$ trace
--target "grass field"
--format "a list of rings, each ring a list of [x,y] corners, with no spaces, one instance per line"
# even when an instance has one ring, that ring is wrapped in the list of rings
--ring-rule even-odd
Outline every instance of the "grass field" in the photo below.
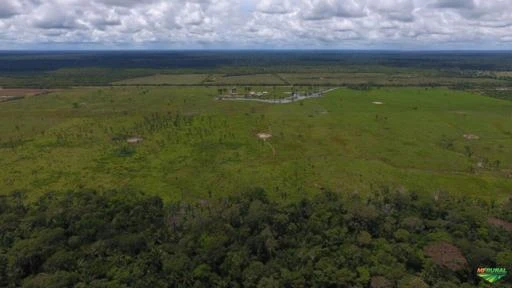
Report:
[[[495,72],[496,76],[502,78],[512,78],[512,71],[498,71],[500,72]]]
[[[155,75],[129,79],[112,83],[114,85],[192,85],[197,85],[203,83],[209,85],[283,85],[288,84],[275,74],[253,74],[241,75],[219,74],[157,74]]]
[[[511,85],[509,81],[504,78],[507,72],[501,72],[501,79],[496,79],[489,77],[456,77],[452,75],[448,77],[439,72],[430,74],[425,71],[414,71],[374,72],[335,72],[315,71],[303,72],[290,73],[257,74],[251,73],[238,75],[234,74],[221,74],[217,73],[207,74],[159,74],[137,78],[133,78],[111,83],[114,85],[129,85],[133,86],[140,85],[197,85],[201,84],[210,85],[286,85],[318,85],[341,86],[355,85],[402,86],[447,86],[451,87],[459,85],[490,86],[496,87],[503,86],[507,87]]]
[[[130,79],[117,82],[113,83],[115,85],[189,85],[200,84],[209,76],[206,74],[175,74],[177,75],[169,74],[158,74],[156,75]]]
[[[208,84],[223,85],[283,85],[288,84],[285,82],[275,74],[248,74],[246,75],[216,75],[209,79]]]
[[[507,81],[488,78],[473,78],[451,77],[443,77],[440,75],[426,75],[417,70],[417,74],[413,72],[409,73],[284,73],[279,75],[289,83],[297,85],[305,84],[326,85],[348,85],[369,84],[387,86],[422,86],[436,84],[433,86],[451,86],[459,84],[488,85],[510,85]]]
[[[51,92],[51,90],[39,89],[0,89],[0,96],[33,96],[47,93]]]
[[[431,194],[441,191],[501,199],[512,192],[512,102],[441,88],[385,88],[363,91],[339,89],[321,98],[280,105],[246,102],[216,101],[217,89],[202,87],[111,87],[107,88],[77,88],[0,104],[0,192],[5,193],[22,189],[33,199],[47,190],[62,191],[83,188],[114,189],[122,187],[157,194],[168,200],[187,200],[230,195],[254,186],[264,187],[276,199],[296,199],[326,189],[343,192],[368,192],[383,186]],[[272,134],[271,140],[263,141],[256,136],[260,133]],[[137,144],[129,144],[126,139],[138,137],[144,140]]]

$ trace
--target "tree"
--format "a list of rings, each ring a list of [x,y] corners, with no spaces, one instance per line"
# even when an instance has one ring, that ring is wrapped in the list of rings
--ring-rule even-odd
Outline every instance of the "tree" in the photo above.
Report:
[[[61,271],[59,271],[54,274],[46,274],[42,273],[32,277],[27,278],[23,283],[23,287],[32,288],[39,288],[48,287],[63,288],[72,287],[79,281],[79,277],[76,273]]]
[[[6,255],[0,253],[0,287],[7,287],[9,282],[7,271],[8,271],[8,260],[6,256]]]
[[[280,284],[280,282],[272,277],[264,277],[258,282],[257,287],[258,288],[279,288],[284,286]]]
[[[409,240],[409,233],[407,230],[401,229],[399,229],[393,233],[394,238],[399,242],[408,242]]]
[[[356,269],[358,273],[358,277],[356,281],[359,284],[363,286],[367,286],[370,280],[370,274],[367,268],[365,267],[357,267]]]
[[[372,236],[366,231],[361,231],[358,236],[357,239],[359,245],[362,246],[366,246],[370,244],[372,240]]]
[[[430,287],[420,278],[415,276],[409,276],[404,279],[403,279],[398,282],[398,288],[426,288]]]
[[[265,276],[265,265],[262,263],[258,261],[254,261],[249,264],[249,265],[243,272],[243,282],[245,287],[257,287],[257,286],[260,281]]]

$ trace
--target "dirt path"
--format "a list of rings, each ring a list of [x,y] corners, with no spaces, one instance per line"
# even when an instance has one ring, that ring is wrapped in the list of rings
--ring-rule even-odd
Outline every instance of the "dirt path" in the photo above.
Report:
[[[5,102],[23,99],[26,97],[33,96],[45,95],[51,93],[59,90],[55,89],[24,89],[20,88],[14,89],[4,89],[0,88],[0,102]]]
[[[279,99],[261,99],[257,98],[227,97],[217,97],[217,100],[226,101],[251,101],[264,103],[277,104],[284,104],[291,103],[302,100],[312,98],[319,98],[323,96],[327,93],[331,92],[339,88],[332,88],[320,92],[314,93],[310,95],[301,95],[299,94]]]

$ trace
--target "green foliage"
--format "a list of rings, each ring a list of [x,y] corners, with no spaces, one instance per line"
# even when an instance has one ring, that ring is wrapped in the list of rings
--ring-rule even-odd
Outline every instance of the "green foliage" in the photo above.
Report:
[[[282,105],[215,100],[219,87],[99,87],[61,90],[0,106],[0,164],[9,168],[0,170],[0,195],[23,189],[33,200],[46,191],[65,191],[79,188],[143,190],[171,201],[183,200],[190,201],[232,195],[249,186],[263,186],[273,200],[294,201],[317,194],[320,189],[344,192],[357,191],[364,195],[383,185],[424,195],[440,190],[502,201],[512,189],[508,171],[512,168],[512,123],[509,118],[512,103],[446,89],[386,88],[363,91],[340,88],[320,98],[305,100],[303,107],[298,103]],[[265,142],[258,138],[257,133],[272,133],[272,138]],[[276,94],[284,95],[292,87],[276,87]],[[271,87],[253,87],[254,91],[273,91]],[[479,140],[464,139],[464,134],[477,135]],[[403,222],[403,230],[416,229]],[[383,105],[374,105],[373,101],[382,101]],[[73,108],[73,103],[79,103],[78,109]]]
[[[429,286],[420,278],[412,276],[411,276],[399,281],[397,287],[400,288],[428,288]]]
[[[113,154],[118,157],[129,157],[135,154],[136,153],[136,149],[132,146],[127,145],[125,144],[115,150]]]
[[[0,198],[0,226],[2,230],[0,245],[0,286],[5,287],[306,287],[368,287],[371,282],[372,287],[476,287],[480,280],[471,272],[481,265],[507,265],[510,261],[510,233],[490,226],[477,218],[500,215],[505,208],[495,204],[493,210],[488,209],[492,204],[449,196],[437,200],[418,197],[412,194],[384,190],[367,199],[324,192],[312,199],[282,204],[270,201],[263,189],[252,189],[235,197],[212,199],[195,204],[175,203],[164,205],[161,199],[130,192],[110,192],[101,194],[89,191],[55,195],[50,193],[31,203],[20,202],[20,194]],[[423,255],[423,247],[439,237],[423,237],[436,234],[458,235],[456,243],[469,260],[469,267],[463,272],[453,272]],[[479,211],[479,217],[474,218],[469,211]],[[486,243],[480,240],[481,235],[489,239]],[[445,221],[443,226],[430,224]]]

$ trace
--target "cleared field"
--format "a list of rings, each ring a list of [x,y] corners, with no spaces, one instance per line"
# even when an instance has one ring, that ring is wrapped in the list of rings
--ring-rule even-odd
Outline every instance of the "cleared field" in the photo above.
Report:
[[[287,83],[274,74],[252,74],[248,75],[217,75],[209,78],[208,84],[225,85],[283,85]]]
[[[281,77],[285,79],[292,84],[312,84],[333,85],[356,84],[367,83],[369,82],[383,79],[387,77],[385,74],[381,73],[289,73],[285,74],[280,74]]]
[[[0,96],[33,96],[48,93],[55,90],[41,89],[0,89]]]
[[[435,86],[449,86],[464,83],[483,84],[506,85],[511,83],[506,81],[484,78],[469,78],[447,77],[440,77],[426,76],[419,74],[396,74],[374,73],[287,73],[283,74],[278,74],[290,84],[301,85],[311,84],[318,85],[348,85],[371,84],[390,86],[417,86],[435,84]]]
[[[117,85],[188,85],[201,84],[208,76],[208,74],[179,74],[175,75],[169,74],[160,74],[156,75],[136,78],[115,82],[112,84]]]
[[[4,102],[23,99],[24,97],[31,96],[35,96],[43,94],[46,94],[56,90],[34,89],[0,89],[0,102]]]
[[[11,81],[12,81],[12,79],[5,77],[0,77],[0,87],[1,89],[4,85],[5,87],[5,84]]]
[[[426,85],[443,86],[451,86],[459,84],[491,85],[502,86],[511,85],[510,81],[488,78],[474,78],[431,76],[427,76],[420,73],[363,73],[359,72],[349,73],[339,73],[310,72],[306,73],[293,73],[259,74],[233,75],[225,74],[160,74],[151,76],[135,78],[112,83],[115,85],[197,85],[201,84],[210,85],[328,85],[332,86],[355,85],[369,84],[387,86],[422,86]],[[498,77],[505,77],[506,73]]]
[[[495,72],[496,76],[499,77],[508,78],[512,78],[512,71],[498,71],[500,72]]]
[[[46,191],[63,191],[81,188],[141,190],[175,200],[207,199],[212,196],[225,196],[242,191],[247,187],[262,186],[276,199],[296,199],[326,189],[334,191],[367,193],[383,186],[430,195],[440,191],[468,195],[477,195],[485,199],[505,199],[512,190],[512,102],[444,89],[410,88],[385,88],[362,91],[339,89],[323,97],[284,105],[277,105],[247,102],[216,101],[217,89],[201,87],[110,87],[60,91],[43,97],[29,97],[19,101],[8,102],[0,104],[0,167],[0,192],[7,193],[17,190],[26,191],[32,198]],[[270,135],[263,140],[259,135]]]

